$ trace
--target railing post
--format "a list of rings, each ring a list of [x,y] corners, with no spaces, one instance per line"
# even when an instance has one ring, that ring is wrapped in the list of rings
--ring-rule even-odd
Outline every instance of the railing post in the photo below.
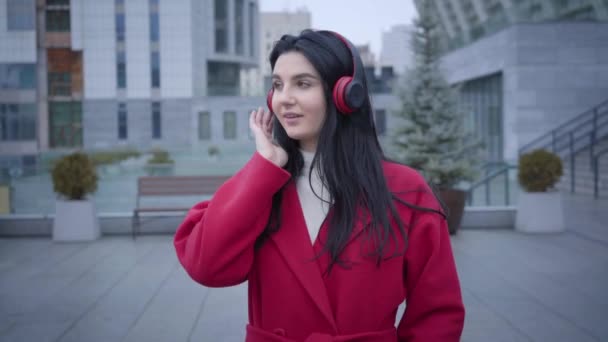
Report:
[[[505,206],[508,206],[510,201],[509,190],[509,168],[505,169],[505,180],[504,184],[505,188]]]
[[[597,107],[593,109],[593,124],[592,129],[590,135],[590,154],[591,166],[593,167],[594,147],[595,147],[596,139],[597,127],[598,113],[598,109]]]
[[[594,197],[597,199],[599,196],[599,156],[592,160],[593,165],[594,179]]]
[[[488,205],[489,206],[491,201],[490,200],[490,188],[489,181],[486,177],[485,184],[485,189],[486,205]]]
[[[574,136],[573,138],[574,133],[571,131],[569,134],[570,156],[570,177],[571,193],[575,193],[575,164],[574,143]]]
[[[589,155],[590,159],[590,167],[593,168],[594,149],[594,143],[595,139],[594,138],[595,132],[591,132],[590,135]]]

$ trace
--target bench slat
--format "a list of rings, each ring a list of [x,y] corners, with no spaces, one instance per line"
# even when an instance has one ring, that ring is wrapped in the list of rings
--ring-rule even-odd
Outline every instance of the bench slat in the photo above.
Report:
[[[190,195],[196,195],[213,194],[231,176],[167,176],[153,177],[147,176],[138,178],[138,196],[167,196]]]

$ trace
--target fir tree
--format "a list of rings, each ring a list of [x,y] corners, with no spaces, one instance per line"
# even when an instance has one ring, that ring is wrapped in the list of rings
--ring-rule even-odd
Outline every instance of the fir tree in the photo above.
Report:
[[[440,55],[438,26],[429,10],[430,1],[422,0],[419,9],[419,18],[414,21],[414,31],[412,37],[412,46],[416,65],[407,75],[405,83],[400,95],[403,107],[396,114],[404,124],[396,130],[394,139],[396,159],[422,172],[429,182],[441,188],[450,188],[462,181],[472,180],[474,176],[474,169],[478,156],[479,144],[472,142],[472,137],[465,132],[463,125],[463,117],[458,111],[456,90],[451,88],[439,70],[439,59]]]

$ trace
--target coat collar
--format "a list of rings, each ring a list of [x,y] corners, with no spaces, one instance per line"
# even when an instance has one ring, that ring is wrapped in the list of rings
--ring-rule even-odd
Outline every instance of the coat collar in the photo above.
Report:
[[[294,181],[290,182],[284,189],[283,199],[281,209],[292,219],[290,224],[282,224],[279,231],[270,236],[295,276],[305,289],[337,334],[337,326],[332,311],[324,281],[322,277],[322,271],[328,267],[329,257],[325,255],[315,258],[323,250],[317,237],[314,246],[311,242]],[[348,243],[349,244],[361,233],[369,221],[369,218],[362,220],[357,220]],[[319,232],[322,241],[326,240],[328,220],[325,219]]]

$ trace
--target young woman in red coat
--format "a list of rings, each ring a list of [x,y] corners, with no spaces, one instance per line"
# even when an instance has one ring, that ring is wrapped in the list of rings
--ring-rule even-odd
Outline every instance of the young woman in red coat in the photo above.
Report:
[[[369,342],[422,341],[458,341],[463,328],[464,309],[445,217],[438,201],[422,177],[406,166],[387,160],[378,142],[362,62],[356,50],[348,40],[333,32],[305,30],[298,36],[285,35],[276,44],[270,55],[273,85],[268,97],[269,112],[259,109],[250,114],[250,127],[255,137],[256,151],[248,163],[220,188],[211,199],[194,206],[178,229],[174,241],[179,260],[192,279],[208,287],[232,286],[248,281],[249,323],[246,328],[246,342],[335,341]],[[406,300],[406,312],[395,328],[398,306]]]

